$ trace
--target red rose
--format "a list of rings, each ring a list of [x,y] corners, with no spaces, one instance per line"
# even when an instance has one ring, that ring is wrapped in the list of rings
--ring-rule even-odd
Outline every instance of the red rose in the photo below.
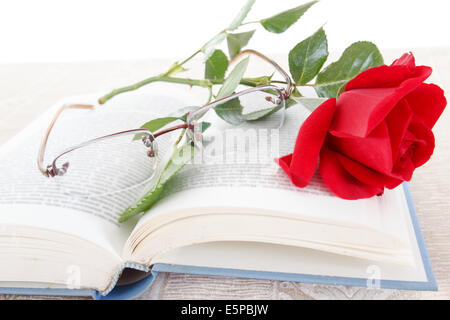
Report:
[[[307,185],[316,169],[319,159],[319,167],[322,178],[326,185],[338,196],[345,199],[361,199],[383,194],[384,188],[393,189],[403,181],[409,181],[415,169],[425,163],[433,153],[435,143],[434,136],[431,130],[446,106],[446,101],[442,89],[435,85],[423,83],[433,71],[428,66],[416,66],[412,53],[404,55],[389,66],[385,65],[366,70],[347,83],[344,91],[337,99],[331,98],[319,106],[305,121],[299,131],[293,153],[276,160],[297,187],[303,187]]]

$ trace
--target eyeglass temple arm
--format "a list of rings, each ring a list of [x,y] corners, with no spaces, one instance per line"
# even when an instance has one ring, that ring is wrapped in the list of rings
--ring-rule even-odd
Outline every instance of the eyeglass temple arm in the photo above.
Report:
[[[271,64],[277,71],[281,73],[281,75],[285,78],[286,82],[287,85],[285,90],[288,97],[290,95],[293,89],[293,85],[292,81],[290,77],[285,70],[280,67],[276,62],[259,52],[255,50],[251,49],[247,49],[242,51],[233,58],[230,62],[230,65],[234,63],[243,56],[246,55],[253,55],[257,56],[267,62]]]
[[[76,104],[74,105],[65,105],[60,108],[56,113],[46,131],[42,140],[38,155],[37,163],[38,167],[42,174],[48,177],[50,175],[49,174],[46,167],[45,169],[43,163],[44,159],[45,151],[48,139],[52,129],[53,129],[54,125],[61,114],[64,110],[69,109],[94,109],[93,105]]]

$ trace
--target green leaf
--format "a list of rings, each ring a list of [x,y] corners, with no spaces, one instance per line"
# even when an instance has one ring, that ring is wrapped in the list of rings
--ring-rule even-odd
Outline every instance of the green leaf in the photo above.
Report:
[[[149,210],[161,197],[166,183],[188,163],[191,161],[195,154],[196,150],[193,144],[189,141],[180,146],[175,150],[162,171],[154,187],[140,199],[137,203],[119,215],[119,222],[123,222],[141,213]],[[211,124],[203,121],[200,126],[203,133]]]
[[[119,224],[126,221],[142,212],[144,212],[148,210],[159,200],[163,190],[163,185],[158,188],[153,189],[148,195],[142,198],[134,205],[123,212],[119,216]]]
[[[250,31],[241,33],[233,33],[235,34],[229,33],[227,35],[227,41],[230,57],[230,59],[232,59],[240,52],[243,47],[247,45],[250,39],[253,35],[255,31],[255,30]]]
[[[319,1],[312,1],[307,3],[291,9],[280,13],[269,18],[264,19],[260,21],[262,25],[267,31],[275,33],[281,33],[288,29],[292,25],[313,5]]]
[[[317,75],[316,83],[314,87],[317,93],[321,97],[336,97],[341,87],[361,72],[370,68],[384,64],[382,56],[375,44],[365,41],[364,41],[354,43],[345,50],[339,60],[331,64]]]
[[[301,85],[305,84],[312,80],[318,73],[328,57],[327,40],[326,35],[322,27],[311,36],[296,45],[289,53],[289,68],[294,81],[298,84]]]
[[[165,117],[161,118],[157,118],[150,121],[141,126],[141,128],[146,129],[153,133],[166,125],[180,119],[177,117]],[[134,140],[138,140],[143,137],[141,132],[140,134],[136,134],[133,139]]]
[[[243,7],[241,9],[237,15],[233,20],[227,29],[227,30],[232,31],[239,27],[251,9],[255,1],[256,0],[247,0],[247,1]]]
[[[245,121],[254,121],[262,119],[276,112],[281,109],[282,105],[278,106],[277,106],[264,109],[244,114],[242,116]]]
[[[219,105],[218,105],[214,108],[216,113],[220,118],[229,123],[234,125],[238,125],[242,123],[244,120],[242,116],[242,113],[243,107],[242,107],[238,98],[235,98]]]
[[[219,90],[218,94],[217,95],[217,99],[220,99],[232,94],[239,84],[245,72],[249,62],[249,56],[238,63],[235,67],[230,73]]]
[[[202,121],[204,122],[200,122],[199,127],[200,125],[200,129],[202,133],[208,129],[211,125],[211,123],[209,122]]]
[[[292,106],[298,103],[299,102],[295,101],[295,98],[299,98],[303,96],[302,95],[297,88],[293,88],[295,89],[293,90],[290,97],[286,100],[285,104],[285,108],[287,109]]]
[[[246,77],[245,80],[247,81],[254,82],[256,86],[257,85],[266,85],[271,83],[271,81],[273,74],[269,76],[252,77],[254,78]]]
[[[232,94],[239,84],[246,70],[249,60],[249,56],[243,60],[239,62],[231,72],[224,82],[218,93],[216,98],[220,99]],[[219,105],[214,108],[217,115],[224,120],[229,123],[236,125],[243,122],[242,116],[242,107],[240,104],[239,99],[233,99]]]
[[[287,109],[292,106],[298,103],[294,100],[294,98],[293,97],[289,97],[286,101],[286,109]]]
[[[170,123],[180,119],[176,117],[163,117],[161,118],[157,118],[150,121],[141,126],[141,128],[147,129],[152,132],[154,132],[159,129]]]
[[[198,108],[198,106],[187,106],[182,108],[181,108],[171,113],[169,116],[178,118],[184,122],[186,122],[186,119],[187,113]]]
[[[295,87],[291,94],[291,96],[296,97],[302,97],[302,95],[299,90]]]
[[[272,114],[281,109],[282,105],[271,107],[264,109],[259,110],[246,113],[242,113],[244,109],[241,104],[239,98],[235,98],[219,105],[215,107],[216,114],[222,119],[227,122],[234,125],[238,125],[245,121],[254,121],[259,120],[268,116]]]
[[[298,97],[292,97],[293,100],[297,103],[301,104],[307,109],[312,112],[319,106],[328,99],[326,98],[318,98]]]
[[[190,162],[194,155],[195,151],[195,147],[190,143],[187,143],[176,149],[160,176],[154,188],[136,203],[136,204],[120,214],[119,222],[123,222],[142,212],[149,210],[160,198],[163,190],[166,183],[189,162]]]
[[[226,55],[220,50],[215,50],[213,53],[205,63],[205,79],[223,79],[226,71],[228,67],[228,60]]]
[[[204,45],[201,49],[201,50],[204,54],[204,61],[206,62],[213,53],[216,47],[219,45],[225,40],[226,36],[225,32],[221,32],[215,36]]]
[[[175,61],[169,69],[170,70],[172,70],[165,75],[167,76],[172,76],[179,73],[187,71],[183,66],[179,65],[178,60],[176,63]]]

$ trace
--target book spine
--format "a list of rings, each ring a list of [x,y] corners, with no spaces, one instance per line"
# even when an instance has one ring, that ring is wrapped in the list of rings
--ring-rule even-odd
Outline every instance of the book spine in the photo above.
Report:
[[[124,262],[119,268],[114,275],[109,286],[103,291],[100,292],[101,295],[104,296],[108,295],[116,286],[122,272],[125,268],[129,268],[137,270],[146,272],[150,272],[151,268],[148,267],[143,265],[130,262]]]

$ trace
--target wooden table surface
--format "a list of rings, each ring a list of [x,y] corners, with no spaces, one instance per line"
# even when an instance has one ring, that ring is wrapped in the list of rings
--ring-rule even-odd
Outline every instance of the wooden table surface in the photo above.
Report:
[[[292,282],[174,274],[160,274],[152,287],[139,298],[142,299],[330,299],[450,299],[450,112],[447,108],[435,127],[436,145],[435,153],[429,162],[415,172],[411,185],[412,194],[439,288],[439,292],[422,292],[391,290],[382,290],[351,287],[305,284]],[[67,63],[58,63],[0,64],[0,145],[12,137],[28,124],[43,111],[63,97],[93,92],[107,92],[111,89],[132,83],[163,71],[171,64],[167,60],[145,60],[143,61],[122,61]],[[434,72],[427,82],[434,82],[443,88],[446,94],[450,88],[450,48],[418,48],[413,50],[417,64],[433,66]],[[387,64],[407,50],[391,50],[382,50]],[[0,299],[17,299],[56,298],[63,299],[68,297],[44,297],[0,295]],[[286,66],[287,59],[285,55],[275,56],[282,66]]]

